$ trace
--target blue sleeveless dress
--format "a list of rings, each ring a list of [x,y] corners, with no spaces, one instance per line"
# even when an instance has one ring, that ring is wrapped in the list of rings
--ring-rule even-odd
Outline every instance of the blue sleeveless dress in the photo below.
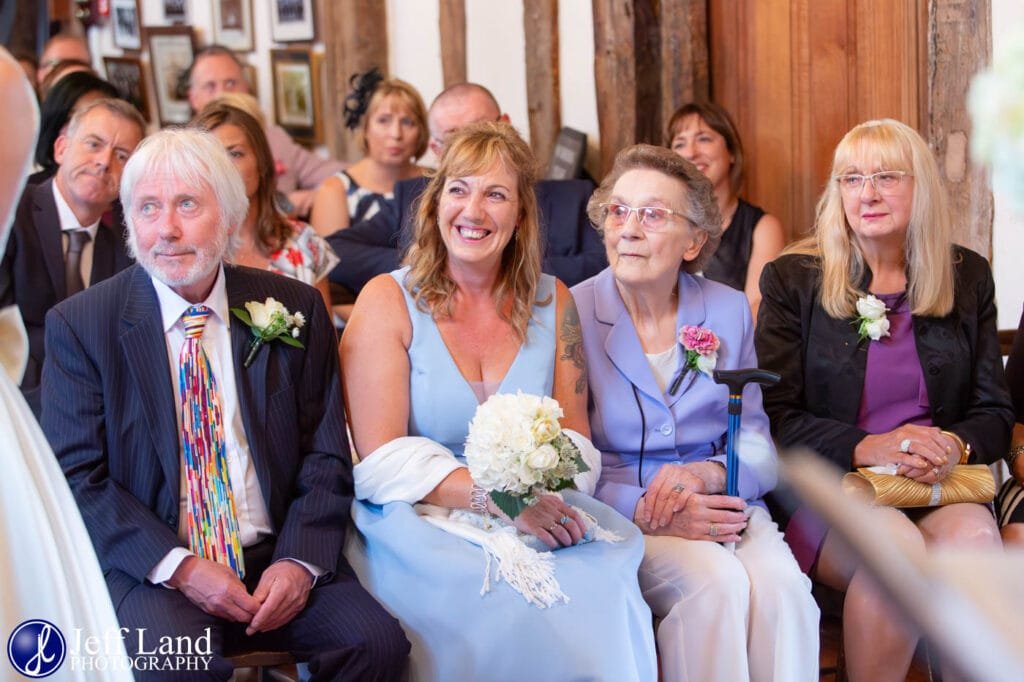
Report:
[[[412,645],[410,679],[455,682],[518,680],[607,680],[612,682],[657,679],[651,614],[638,588],[637,572],[645,547],[637,527],[605,504],[575,491],[565,491],[566,500],[595,516],[601,525],[625,539],[617,543],[595,542],[556,551],[556,576],[569,601],[543,610],[530,604],[505,583],[492,581],[490,593],[480,594],[486,564],[483,549],[421,520],[407,503],[398,502],[380,506],[356,500],[351,513],[360,535],[349,543],[346,554],[363,585],[399,619]],[[412,326],[409,436],[425,436],[441,443],[461,457],[468,425],[478,404],[474,391],[459,372],[430,314],[419,310],[403,286]],[[536,307],[524,343],[497,391],[551,395],[555,357],[555,279],[543,274],[538,291],[538,301],[550,297],[550,305]],[[391,274],[402,286],[407,268]]]

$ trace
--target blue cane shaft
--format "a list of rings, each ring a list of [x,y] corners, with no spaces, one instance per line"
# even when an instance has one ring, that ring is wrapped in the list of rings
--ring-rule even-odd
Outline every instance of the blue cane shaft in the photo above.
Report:
[[[738,496],[738,459],[736,448],[739,433],[741,414],[741,395],[730,395],[729,402],[729,412],[727,438],[726,494],[730,496]]]

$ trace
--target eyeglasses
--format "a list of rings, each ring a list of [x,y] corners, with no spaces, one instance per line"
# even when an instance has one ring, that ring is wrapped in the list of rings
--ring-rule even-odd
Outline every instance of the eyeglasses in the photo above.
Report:
[[[622,226],[627,222],[631,214],[635,212],[639,224],[647,231],[659,231],[665,229],[668,225],[672,216],[676,216],[687,219],[683,213],[666,208],[658,207],[634,207],[617,203],[604,203],[599,205],[604,211],[607,220],[615,226]]]
[[[869,175],[855,174],[838,175],[834,178],[838,184],[842,192],[849,195],[858,194],[862,191],[865,181],[870,181],[876,192],[884,194],[896,191],[906,176],[913,176],[905,171],[880,171]]]

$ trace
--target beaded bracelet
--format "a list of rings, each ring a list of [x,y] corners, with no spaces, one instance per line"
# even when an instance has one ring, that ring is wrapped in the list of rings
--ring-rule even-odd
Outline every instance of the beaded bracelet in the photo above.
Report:
[[[470,509],[475,512],[485,515],[489,513],[487,505],[488,494],[486,490],[474,483],[472,486],[470,494]]]

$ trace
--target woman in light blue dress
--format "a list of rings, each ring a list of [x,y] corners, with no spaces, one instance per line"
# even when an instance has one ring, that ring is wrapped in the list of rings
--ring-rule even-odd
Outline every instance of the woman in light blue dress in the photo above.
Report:
[[[532,153],[512,127],[502,123],[479,123],[460,131],[450,142],[437,174],[422,197],[407,268],[373,279],[360,295],[342,342],[343,375],[352,433],[361,461],[355,472],[357,498],[352,514],[359,533],[351,535],[346,554],[364,585],[401,621],[412,644],[413,680],[653,680],[657,677],[650,614],[636,582],[644,544],[637,528],[610,508],[578,491],[545,496],[515,518],[515,527],[529,543],[552,549],[557,598],[545,598],[496,579],[488,554],[480,546],[424,520],[422,502],[455,518],[463,509],[499,514],[485,493],[474,484],[461,458],[468,425],[479,403],[494,393],[522,392],[555,397],[566,412],[561,425],[587,451],[587,392],[578,319],[570,294],[561,282],[541,273]],[[593,526],[587,515],[620,540],[587,542]]]

